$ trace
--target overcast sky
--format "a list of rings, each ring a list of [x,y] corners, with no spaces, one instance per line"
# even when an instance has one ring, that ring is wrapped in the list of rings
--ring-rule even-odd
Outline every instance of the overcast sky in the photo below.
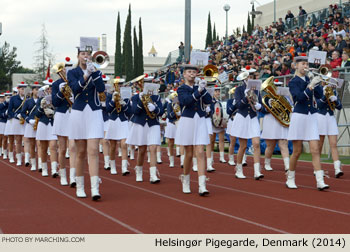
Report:
[[[34,52],[38,47],[35,43],[40,35],[43,22],[46,27],[51,52],[55,55],[56,61],[61,61],[67,56],[75,59],[76,55],[75,47],[79,45],[79,36],[94,37],[100,36],[104,33],[107,34],[107,53],[114,55],[117,13],[120,12],[121,18],[122,38],[129,4],[131,2],[132,14],[132,26],[138,25],[138,18],[142,17],[143,39],[143,53],[147,56],[153,42],[159,56],[167,56],[169,51],[176,50],[180,41],[184,41],[184,12],[185,0],[94,0],[0,0],[0,20],[3,32],[0,38],[1,45],[6,41],[17,48],[18,59],[26,67],[32,68]],[[221,38],[225,33],[225,14],[223,7],[227,2],[231,7],[229,14],[229,33],[238,26],[246,25],[248,12],[251,8],[250,0],[192,0],[192,44],[194,48],[203,49],[207,30],[207,18],[210,10],[212,22],[215,22],[217,31]],[[273,0],[257,0],[262,5]]]

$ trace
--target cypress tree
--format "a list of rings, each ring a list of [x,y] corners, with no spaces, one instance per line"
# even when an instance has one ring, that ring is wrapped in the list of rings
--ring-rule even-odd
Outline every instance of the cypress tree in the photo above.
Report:
[[[255,16],[253,13],[252,18],[251,24],[252,30],[253,32],[254,30],[254,22]],[[255,12],[255,8],[253,3],[252,8],[252,12]]]
[[[250,36],[252,31],[252,30],[250,18],[249,12],[248,12],[247,27],[247,31]]]
[[[133,77],[134,78],[138,76],[139,66],[138,67],[139,61],[139,56],[138,43],[136,31],[136,26],[134,26],[133,41],[133,47],[134,45],[133,52],[134,50],[133,65],[134,63],[133,68],[134,72]]]
[[[120,13],[118,12],[117,24],[116,31],[116,43],[115,56],[115,60],[114,71],[115,75],[113,76],[121,76],[122,74],[122,63],[123,61],[121,51],[121,36],[120,17]]]
[[[143,54],[143,43],[142,32],[142,28],[141,17],[139,20],[139,42],[138,47],[139,53],[138,60],[139,58],[138,69],[138,75],[142,75],[144,73],[144,69]]]
[[[246,32],[244,24],[243,27],[242,34]]]
[[[125,70],[126,81],[132,80],[133,76],[133,69],[132,50],[132,41],[131,34],[132,30],[131,25],[131,6],[129,3],[129,9],[127,18],[124,31],[123,48],[123,54]]]
[[[216,33],[216,29],[215,24],[214,22],[213,35],[213,39],[212,40],[213,42],[217,40],[216,37],[217,39]]]
[[[210,13],[210,11],[208,15],[208,19],[207,32],[206,43],[205,47],[209,47],[207,46],[212,45],[212,41],[213,43],[212,38],[213,38],[212,33],[211,22]]]

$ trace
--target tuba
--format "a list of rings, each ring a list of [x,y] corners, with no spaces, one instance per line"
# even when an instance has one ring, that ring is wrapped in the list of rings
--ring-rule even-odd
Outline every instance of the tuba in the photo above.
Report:
[[[65,64],[63,63],[57,63],[53,68],[63,81],[67,83],[66,84],[61,92],[63,93],[64,97],[69,104],[69,106],[72,106],[72,100],[71,102],[70,98],[72,95],[72,91],[70,87],[69,86],[68,81],[64,73],[63,74],[64,67],[65,69]]]
[[[203,78],[208,82],[215,82],[217,79],[220,83],[220,80],[218,79],[219,73],[218,68],[214,65],[208,64],[203,68],[202,73],[197,77]]]
[[[268,111],[275,117],[277,121],[283,125],[285,127],[289,127],[290,121],[290,116],[292,112],[292,107],[285,97],[282,96],[277,94],[277,90],[275,85],[273,82],[273,76],[271,76],[263,82],[261,88],[262,102],[266,109]]]

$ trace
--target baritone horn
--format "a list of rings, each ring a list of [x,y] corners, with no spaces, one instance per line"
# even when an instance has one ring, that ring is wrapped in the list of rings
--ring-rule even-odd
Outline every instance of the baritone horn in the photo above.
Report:
[[[218,81],[221,83],[219,79],[218,80],[219,73],[218,69],[215,65],[209,64],[205,66],[202,71],[202,74],[197,77],[203,78],[207,81],[209,82],[213,82],[217,80]]]

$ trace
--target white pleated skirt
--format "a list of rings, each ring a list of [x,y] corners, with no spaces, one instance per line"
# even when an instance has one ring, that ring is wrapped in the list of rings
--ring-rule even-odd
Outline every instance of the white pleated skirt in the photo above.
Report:
[[[229,134],[232,136],[245,139],[249,139],[257,137],[260,137],[260,127],[259,122],[257,116],[251,119],[249,115],[245,116],[244,118],[241,114],[237,113],[232,124],[231,129]]]
[[[207,145],[210,143],[208,131],[208,128],[205,117],[200,117],[196,112],[194,118],[182,117],[181,117],[178,124],[176,133],[175,142],[176,145],[182,145],[186,146],[191,145]]]
[[[207,128],[208,134],[211,135],[213,134],[213,130],[212,121],[210,117],[206,118],[205,117],[205,121]]]
[[[72,110],[69,122],[69,139],[79,140],[88,139],[100,139],[104,138],[104,123],[102,114],[100,110],[91,111],[93,110],[87,104],[83,111]]]
[[[53,127],[50,122],[48,125],[46,125],[39,121],[36,134],[36,140],[47,141],[53,140],[57,140],[57,136],[54,134],[53,133]]]
[[[164,137],[168,138],[169,139],[175,139],[176,135],[176,131],[177,127],[176,125],[168,121],[167,120],[167,125],[165,129],[165,132]]]
[[[20,124],[20,121],[17,119],[13,118],[9,120],[8,120],[6,124],[4,135],[24,135],[25,126],[24,124]]]
[[[283,126],[276,120],[272,114],[267,114],[264,116],[263,123],[263,128],[261,136],[262,139],[269,139],[273,140],[278,139],[287,139],[288,137],[288,127],[285,127]]]
[[[119,117],[115,120],[109,120],[108,123],[108,127],[106,131],[106,134],[105,139],[112,140],[120,140],[125,139],[128,137],[129,131],[128,121],[126,121],[122,122]]]
[[[36,138],[36,131],[34,131],[33,127],[34,126],[28,123],[25,123],[25,128],[24,137],[27,138]]]
[[[326,115],[324,115],[317,113],[317,119],[318,125],[319,135],[338,135],[338,133],[339,133],[337,124],[336,119],[334,115],[332,116],[328,114],[330,113],[326,113]]]
[[[137,146],[154,145],[160,145],[161,143],[160,125],[155,125],[151,127],[149,127],[147,122],[144,126],[134,123],[133,124],[129,132],[126,142],[128,144]]]
[[[106,120],[108,121],[104,121],[104,132],[107,132],[109,127],[110,120]]]
[[[69,135],[69,127],[70,113],[68,109],[65,113],[56,112],[54,116],[53,130],[53,134],[60,136],[64,136],[68,137]]]
[[[319,135],[317,119],[317,113],[311,114],[310,111],[307,115],[293,112],[291,115],[291,120],[288,132],[288,140],[301,140],[306,141],[315,140],[319,140]]]
[[[231,134],[229,133],[231,130],[231,128],[233,123],[233,119],[228,119],[226,131],[227,134]]]
[[[4,135],[5,130],[6,126],[6,123],[2,122],[0,122],[0,135]]]

